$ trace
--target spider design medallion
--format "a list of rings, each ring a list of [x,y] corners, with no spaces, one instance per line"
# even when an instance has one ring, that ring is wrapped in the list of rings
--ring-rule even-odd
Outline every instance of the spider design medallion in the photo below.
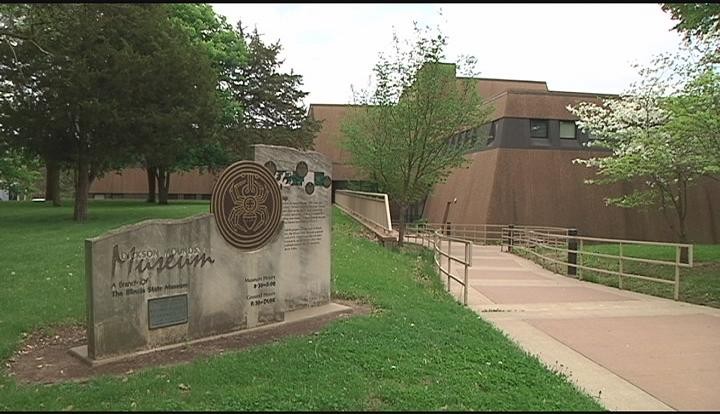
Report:
[[[224,170],[214,186],[211,203],[211,211],[214,215],[219,232],[228,243],[241,250],[253,250],[261,248],[275,236],[280,226],[282,202],[279,185],[266,167],[251,161],[240,161],[231,165]]]

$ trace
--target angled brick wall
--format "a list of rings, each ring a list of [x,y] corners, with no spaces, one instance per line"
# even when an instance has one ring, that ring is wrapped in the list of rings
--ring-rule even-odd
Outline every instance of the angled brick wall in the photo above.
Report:
[[[455,170],[448,178],[447,182],[436,186],[425,207],[425,216],[436,223],[442,220],[446,202],[458,197],[458,202],[450,207],[449,221],[455,223],[508,223],[571,227],[577,227],[582,235],[643,240],[672,241],[673,237],[662,214],[654,207],[644,211],[607,206],[604,201],[605,197],[616,196],[633,188],[631,184],[599,185],[585,185],[584,180],[593,176],[593,172],[585,167],[572,164],[572,159],[588,156],[588,150],[503,149],[499,148],[471,154],[471,162],[468,167]],[[690,211],[687,220],[690,239],[696,243],[720,243],[720,182],[705,180],[689,192]]]

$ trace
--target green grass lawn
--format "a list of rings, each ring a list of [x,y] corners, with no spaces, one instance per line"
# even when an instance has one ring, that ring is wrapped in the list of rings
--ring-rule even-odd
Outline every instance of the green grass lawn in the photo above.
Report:
[[[597,410],[602,408],[590,397],[578,391],[560,375],[546,370],[536,358],[527,355],[499,332],[448,295],[433,272],[430,253],[416,247],[394,252],[360,236],[355,222],[336,210],[333,217],[332,273],[335,297],[368,301],[379,310],[371,315],[336,321],[315,335],[297,337],[180,366],[142,370],[125,378],[101,377],[82,384],[72,383],[47,386],[21,385],[0,370],[0,410],[61,410],[65,408],[107,410]],[[91,203],[89,224],[78,225],[70,221],[71,207],[58,208],[30,203],[0,203],[0,361],[9,357],[21,340],[22,333],[39,327],[84,320],[83,240],[124,224],[150,218],[173,218],[208,211],[208,204],[179,202],[163,207],[134,202],[100,201]],[[180,389],[179,384],[189,385],[189,390]]]

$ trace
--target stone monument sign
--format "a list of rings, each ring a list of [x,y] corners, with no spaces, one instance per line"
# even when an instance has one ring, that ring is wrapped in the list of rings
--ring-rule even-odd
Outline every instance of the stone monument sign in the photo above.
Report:
[[[70,350],[90,363],[138,352],[283,321],[286,312],[330,303],[330,163],[321,154],[271,146],[255,146],[255,161],[240,161],[229,166],[221,174],[214,185],[209,213],[178,220],[149,220],[115,230],[85,241],[87,290],[87,346]]]
[[[331,237],[331,161],[322,154],[312,151],[301,151],[285,147],[265,145],[254,145],[254,159],[274,173],[276,180],[281,184],[282,206],[282,216],[284,221],[283,250],[280,262],[281,288],[279,292],[285,311],[328,303],[330,299],[330,280],[331,264],[330,259]]]

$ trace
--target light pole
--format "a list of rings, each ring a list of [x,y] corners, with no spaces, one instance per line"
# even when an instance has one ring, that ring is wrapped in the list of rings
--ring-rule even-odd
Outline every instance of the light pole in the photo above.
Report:
[[[449,235],[448,220],[449,211],[451,204],[455,204],[457,202],[457,198],[456,197],[451,201],[447,201],[443,219],[443,228],[445,229],[445,233]]]

